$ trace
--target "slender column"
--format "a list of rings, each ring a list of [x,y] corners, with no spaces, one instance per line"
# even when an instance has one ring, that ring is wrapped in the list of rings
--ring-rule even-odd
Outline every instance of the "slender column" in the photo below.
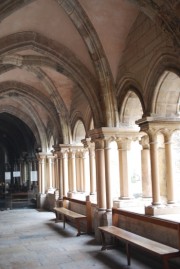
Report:
[[[87,149],[84,149],[82,154],[83,158],[82,161],[83,159],[83,180],[84,192],[88,194],[90,193],[90,184],[89,169],[88,153]]]
[[[141,160],[142,178],[142,192],[143,198],[147,198],[152,197],[152,192],[151,175],[150,157],[149,140],[149,139],[147,135],[146,135],[142,137],[140,143],[142,145],[141,156]]]
[[[27,161],[24,161],[24,182],[27,186],[28,172],[27,165],[28,167]]]
[[[95,194],[96,192],[96,176],[95,161],[95,153],[94,146],[90,146],[89,149],[89,153],[90,159],[89,157],[90,165],[90,194]]]
[[[155,135],[150,135],[150,152],[151,168],[152,186],[152,196],[153,200],[152,201],[152,205],[159,205],[161,204],[160,197],[160,187],[159,176],[158,159],[158,147],[157,136]]]
[[[46,157],[48,158],[49,171],[49,186],[50,188],[55,187],[54,171],[54,159],[55,157],[51,155],[50,155]]]
[[[55,187],[59,192],[60,186],[60,179],[59,181],[60,173],[60,155],[58,151],[55,155],[55,170],[54,168],[55,172]]]
[[[105,142],[105,149],[104,147],[105,153],[105,168],[106,184],[106,209],[107,211],[111,211],[112,209],[112,193],[111,188],[112,190],[111,186],[112,182],[110,170],[110,150],[111,150],[110,146],[110,142],[107,138],[104,142]]]
[[[63,195],[63,188],[64,190],[63,183],[63,154],[61,151],[58,155],[59,161],[59,198],[62,199]]]
[[[59,176],[60,170],[59,172],[60,167],[59,162],[60,164],[60,149],[59,145],[55,145],[53,146],[54,150],[53,154],[54,156],[54,184],[55,188],[59,191],[59,184],[60,184],[59,180]]]
[[[129,199],[131,198],[130,191],[130,177],[128,167],[128,157],[131,143],[131,139],[127,138],[119,138],[117,141],[119,157],[119,164],[120,172],[119,170],[120,178],[120,198],[123,199]]]
[[[31,190],[31,178],[32,164],[32,160],[30,157],[28,160],[28,189]]]
[[[82,193],[84,191],[84,187],[83,174],[83,152],[84,151],[80,150],[79,155],[79,176],[80,190]]]
[[[39,161],[39,170],[38,168],[39,174],[38,173],[39,180],[38,178],[39,184],[39,193],[45,194],[45,161],[46,155],[39,153],[38,159]]]
[[[22,186],[23,178],[23,160],[21,159],[19,159],[20,175],[20,186]]]
[[[96,176],[97,182],[96,180],[97,187],[96,185],[97,191],[97,205],[99,210],[105,210],[106,208],[106,193],[105,176],[104,157],[104,142],[102,139],[98,139],[96,140],[95,141],[95,146],[96,164]]]
[[[77,191],[80,191],[81,190],[80,183],[80,176],[81,178],[80,169],[80,152],[81,151],[77,150],[75,156],[76,170],[76,187]]]
[[[166,159],[166,163],[167,187],[167,200],[168,204],[174,204],[175,202],[175,192],[174,183],[173,172],[172,155],[172,148],[171,133],[166,132],[165,137],[165,149]]]
[[[72,149],[70,149],[68,153],[68,159],[69,163],[68,161],[69,171],[69,191],[74,192],[76,192],[76,171],[75,156],[75,151]]]
[[[69,191],[68,176],[68,156],[67,151],[64,151],[63,154],[63,195],[66,196],[67,196],[68,191]]]

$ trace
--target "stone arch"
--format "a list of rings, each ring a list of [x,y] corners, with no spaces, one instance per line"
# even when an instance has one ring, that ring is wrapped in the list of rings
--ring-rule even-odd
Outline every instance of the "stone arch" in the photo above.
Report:
[[[179,116],[180,110],[180,78],[177,74],[173,73],[175,72],[165,71],[161,76],[155,89],[153,102],[152,105],[152,113],[159,116],[170,117],[175,116],[173,117]]]
[[[151,60],[151,63],[149,67],[149,71],[146,76],[144,88],[144,96],[146,96],[146,101],[145,99],[146,107],[146,116],[150,116],[152,112],[152,103],[154,107],[154,102],[152,101],[154,98],[155,90],[161,77],[166,71],[173,72],[178,76],[180,76],[180,63],[175,53],[171,52],[163,51],[165,52],[159,51],[159,54],[157,51],[157,57]]]
[[[8,106],[1,105],[0,108],[0,113],[7,113],[16,117],[26,124],[33,133],[36,140],[37,146],[37,148],[43,146],[43,143],[41,143],[42,138],[39,133],[37,129],[37,127],[32,119],[29,115],[30,114],[25,113],[24,111],[13,106]]]
[[[83,121],[79,119],[76,123],[73,130],[73,140],[74,142],[79,144],[80,142],[81,144],[81,140],[85,138],[86,134],[85,127]]]
[[[55,86],[52,80],[47,76],[45,72],[39,68],[37,67],[29,67],[28,70],[33,72],[33,74],[39,77],[40,77],[42,84],[47,88],[49,93],[51,97],[51,100],[57,112],[59,121],[61,125],[61,129],[62,135],[61,133],[62,139],[64,141],[60,141],[57,138],[59,135],[60,134],[54,135],[55,140],[54,140],[55,144],[63,143],[68,144],[72,139],[69,123],[69,118],[67,117],[68,113],[65,105],[63,100],[60,95],[59,95]]]
[[[15,65],[20,67],[27,66],[33,67],[38,65],[41,66],[45,66],[49,67],[66,76],[73,80],[81,89],[89,102],[92,111],[95,124],[98,127],[102,126],[104,121],[101,111],[100,107],[100,103],[98,99],[99,85],[98,81],[96,79],[78,59],[66,48],[63,45],[49,39],[39,34],[32,32],[24,32],[22,33],[18,33],[2,38],[0,44],[6,44],[6,46],[0,46],[0,50],[2,55],[3,55],[0,60],[0,63],[4,65],[3,71],[11,65]],[[46,56],[38,56],[32,55],[28,56],[12,55],[8,55],[11,53],[16,53],[23,49],[32,49]],[[70,58],[71,62],[66,61]]]
[[[21,105],[19,105],[17,109],[17,107],[13,106],[11,110],[9,104],[8,107],[4,105],[1,106],[1,110],[5,111],[12,114],[19,118],[29,126],[29,127],[33,132],[39,145],[38,146],[38,147],[42,146],[41,147],[45,152],[47,148],[47,140],[46,131],[42,122],[32,106],[30,100],[33,99],[33,103],[34,102],[38,104],[46,104],[46,109],[47,107],[51,120],[52,118],[54,123],[53,125],[58,127],[57,116],[54,110],[54,113],[52,105],[48,99],[44,96],[40,94],[33,88],[25,84],[13,81],[9,82],[10,81],[2,83],[1,84],[0,95],[4,98],[9,98],[9,96],[18,95],[18,99],[19,101],[16,100],[16,104],[17,103],[21,101]],[[55,140],[60,135],[60,131],[54,133]],[[23,109],[21,109],[22,106],[27,113],[23,112]],[[21,111],[21,113],[18,112]]]
[[[118,100],[121,100],[118,105],[119,111],[119,118],[121,123],[129,125],[134,125],[135,127],[135,121],[141,119],[144,113],[145,109],[144,101],[140,92],[138,89],[140,86],[137,82],[131,79],[124,78],[119,89],[120,95],[118,95]]]
[[[121,109],[120,120],[123,123],[131,125],[134,125],[136,120],[139,120],[142,116],[142,108],[141,103],[138,97],[135,93],[134,91],[129,90],[127,94]]]

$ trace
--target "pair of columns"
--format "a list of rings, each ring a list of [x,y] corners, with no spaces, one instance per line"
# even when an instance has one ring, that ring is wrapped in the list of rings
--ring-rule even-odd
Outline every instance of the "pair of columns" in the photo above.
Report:
[[[167,204],[175,204],[175,181],[173,175],[173,166],[172,159],[173,161],[172,150],[172,136],[175,131],[179,130],[180,123],[180,119],[173,117],[173,119],[169,118],[162,118],[156,116],[154,117],[146,117],[136,122],[139,126],[142,132],[147,133],[149,141],[150,158],[151,172],[152,194],[152,205],[156,206],[162,203],[161,199],[160,178],[159,164],[158,147],[158,136],[159,134],[163,135],[165,154],[165,160],[164,167],[166,174],[166,186]],[[146,159],[147,157],[147,153],[146,151]]]
[[[107,212],[112,210],[113,201],[112,196],[112,189],[113,179],[111,174],[110,159],[111,158],[110,153],[111,149],[110,144],[112,141],[116,141],[118,150],[119,165],[120,183],[120,198],[125,199],[131,199],[130,192],[130,178],[128,166],[129,153],[132,140],[136,139],[140,134],[136,131],[128,132],[118,128],[101,128],[94,130],[90,131],[89,134],[92,140],[95,144],[96,168],[96,173],[97,195],[97,205],[99,210],[102,211],[106,210]]]
[[[55,170],[54,166],[55,162],[54,163],[55,158],[53,155],[49,154],[42,153],[38,153],[37,157],[38,159],[38,169],[39,187],[39,193],[45,194],[46,190],[50,188],[55,187]]]

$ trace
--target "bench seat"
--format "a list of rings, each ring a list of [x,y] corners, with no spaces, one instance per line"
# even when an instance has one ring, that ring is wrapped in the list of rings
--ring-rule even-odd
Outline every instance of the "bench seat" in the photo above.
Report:
[[[58,214],[62,215],[63,219],[63,224],[64,224],[63,226],[65,230],[65,223],[67,218],[75,220],[76,225],[78,233],[77,232],[77,236],[80,236],[82,234],[80,230],[80,221],[83,220],[87,220],[87,217],[86,216],[75,212],[63,207],[55,207],[54,210],[56,214],[56,222],[58,222],[59,221]]]
[[[134,246],[139,247],[151,253],[161,257],[163,261],[163,269],[169,269],[168,259],[180,256],[180,251],[177,249],[163,244],[144,237],[138,235],[115,226],[106,226],[102,227],[98,227],[101,233],[102,241],[102,246],[101,250],[109,249],[107,248],[109,247],[106,243],[105,237],[105,233],[106,233],[116,238],[125,242],[126,247],[127,261],[128,265],[130,265],[130,245]]]

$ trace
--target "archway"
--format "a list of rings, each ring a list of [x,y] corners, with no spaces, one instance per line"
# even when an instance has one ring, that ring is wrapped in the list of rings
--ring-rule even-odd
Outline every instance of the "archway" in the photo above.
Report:
[[[2,208],[31,207],[35,207],[34,199],[37,192],[38,181],[37,176],[37,162],[36,158],[37,142],[35,137],[33,133],[29,127],[21,120],[15,116],[5,112],[0,114],[0,202],[1,200],[0,207]]]

